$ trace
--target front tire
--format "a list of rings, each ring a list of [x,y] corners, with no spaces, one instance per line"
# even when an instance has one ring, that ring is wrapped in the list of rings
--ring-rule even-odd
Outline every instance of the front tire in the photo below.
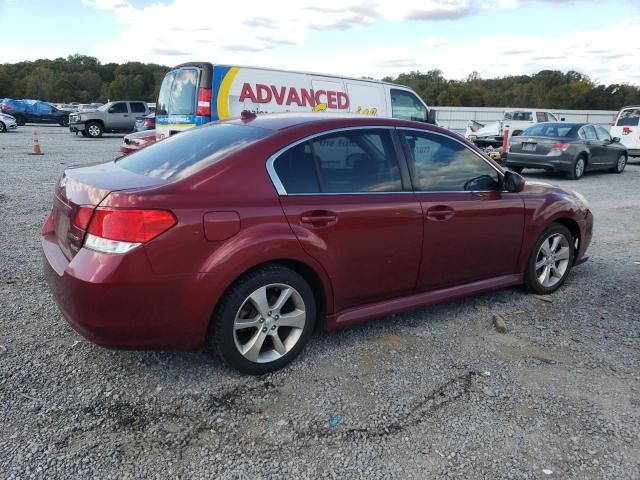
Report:
[[[611,169],[610,170],[611,173],[615,173],[619,174],[623,173],[627,163],[627,158],[626,156],[623,152],[618,158],[616,162],[616,165]]]
[[[536,243],[528,261],[524,279],[524,286],[527,291],[540,294],[549,294],[558,289],[565,281],[570,271],[574,261],[575,249],[574,239],[570,231],[563,225],[554,223],[543,232]]]
[[[93,138],[97,138],[101,137],[103,133],[103,129],[101,125],[97,122],[90,122],[85,126],[85,131],[89,137]]]
[[[2,133],[6,132],[6,127],[4,123],[0,121],[0,133]]]
[[[583,175],[585,171],[586,167],[586,160],[584,156],[580,155],[575,159],[571,170],[567,175],[569,179],[575,180],[579,180]]]
[[[61,117],[60,123],[59,121],[60,126],[64,127],[68,127],[69,123],[69,118],[67,117],[63,117],[62,119]]]
[[[208,342],[224,363],[244,373],[259,375],[277,370],[288,364],[300,354],[313,330],[316,319],[316,305],[314,295],[308,283],[296,272],[280,266],[273,265],[259,268],[243,276],[227,291],[217,307],[213,317]]]

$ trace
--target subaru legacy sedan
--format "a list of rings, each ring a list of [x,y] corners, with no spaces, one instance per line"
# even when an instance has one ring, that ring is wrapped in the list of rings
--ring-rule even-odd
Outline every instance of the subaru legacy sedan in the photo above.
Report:
[[[500,167],[455,133],[422,123],[370,117],[322,114],[246,115],[242,118],[205,125],[176,135],[119,160],[67,169],[56,185],[52,210],[43,227],[41,239],[47,281],[64,316],[75,330],[91,341],[107,347],[145,349],[198,349],[208,344],[230,367],[256,375],[281,368],[299,355],[315,328],[338,329],[366,320],[513,285],[522,285],[529,291],[547,294],[562,286],[572,267],[585,261],[592,234],[592,215],[583,196],[544,184],[527,182],[518,174]]]
[[[612,173],[622,173],[626,166],[628,155],[626,147],[620,143],[620,139],[612,136],[602,126],[583,123],[562,123],[541,123],[528,128],[521,135],[511,138],[508,152],[506,156],[506,165],[511,169],[519,173],[525,168],[539,168],[555,172],[563,172],[571,179],[577,180],[581,178],[586,171],[607,170]]]

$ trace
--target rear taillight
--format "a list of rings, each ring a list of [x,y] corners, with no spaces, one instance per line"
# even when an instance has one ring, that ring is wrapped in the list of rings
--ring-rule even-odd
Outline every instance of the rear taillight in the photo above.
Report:
[[[9,106],[5,104],[2,104],[2,111],[4,112],[8,112],[9,110]]]
[[[570,144],[568,143],[557,143],[552,146],[552,150],[560,152],[564,152],[568,150],[570,146]]]
[[[91,206],[80,206],[76,211],[73,222],[73,225],[82,230],[86,231],[92,216],[95,207]]]
[[[170,229],[177,223],[175,216],[170,211],[162,210],[121,209],[105,207],[99,207],[95,211],[89,225],[85,242],[87,248],[107,253],[125,253],[132,249],[153,239]]]
[[[196,114],[199,116],[211,116],[211,89],[205,88],[199,88],[198,92],[197,105],[197,109]]]
[[[153,126],[154,122],[154,120],[152,119],[146,119],[145,124],[145,126],[150,127],[148,126]]]

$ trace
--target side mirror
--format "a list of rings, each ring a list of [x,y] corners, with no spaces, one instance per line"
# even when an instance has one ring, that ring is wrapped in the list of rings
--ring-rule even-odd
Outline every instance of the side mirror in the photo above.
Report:
[[[510,170],[506,170],[503,179],[504,185],[504,189],[509,192],[515,193],[519,193],[524,189],[525,183],[525,179],[520,175]]]
[[[109,113],[113,113],[115,112],[115,108],[114,107],[110,107],[108,110]]]
[[[437,124],[436,121],[436,112],[434,109],[430,109],[428,110],[427,119],[427,123],[435,125]]]
[[[612,140],[613,143],[620,143],[621,141],[620,137],[613,137]]]

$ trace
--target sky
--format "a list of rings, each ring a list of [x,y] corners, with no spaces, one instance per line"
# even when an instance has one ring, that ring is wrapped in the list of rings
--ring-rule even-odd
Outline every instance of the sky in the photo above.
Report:
[[[0,47],[0,63],[61,57],[77,53],[94,56],[104,63],[133,61],[150,62],[171,66],[188,61],[205,61],[222,64],[250,65],[360,77],[380,78],[416,70],[424,71],[440,69],[448,79],[464,79],[475,70],[483,78],[534,73],[544,69],[576,70],[603,84],[622,83],[640,84],[640,0],[297,0],[293,1],[259,0],[221,1],[217,0],[0,0],[0,19],[3,41]]]

